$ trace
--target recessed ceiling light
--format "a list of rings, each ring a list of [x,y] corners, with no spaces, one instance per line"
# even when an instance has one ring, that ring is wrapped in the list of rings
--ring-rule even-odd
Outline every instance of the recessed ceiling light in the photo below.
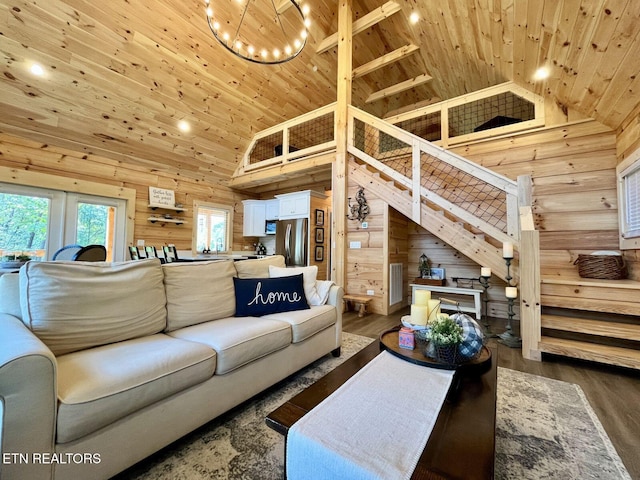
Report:
[[[546,67],[539,67],[534,74],[534,79],[538,81],[540,81],[546,79],[550,76],[550,72],[548,68]]]
[[[43,67],[40,65],[35,63],[31,65],[30,69],[31,73],[35,75],[40,76],[44,75],[45,72]]]
[[[190,131],[190,126],[188,122],[184,120],[180,120],[178,123],[178,127],[180,131],[185,132],[185,133]]]
[[[409,19],[412,24],[414,24],[418,22],[420,17],[419,18],[419,14],[416,12],[412,12],[409,18]]]

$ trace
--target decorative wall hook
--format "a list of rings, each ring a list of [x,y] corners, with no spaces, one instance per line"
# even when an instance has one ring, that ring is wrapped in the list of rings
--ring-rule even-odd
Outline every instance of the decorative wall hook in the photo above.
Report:
[[[351,197],[348,197],[348,201],[350,214],[346,216],[350,220],[357,220],[361,222],[364,221],[367,216],[370,212],[370,210],[364,195],[364,188],[360,187],[356,195],[356,204],[351,205]]]

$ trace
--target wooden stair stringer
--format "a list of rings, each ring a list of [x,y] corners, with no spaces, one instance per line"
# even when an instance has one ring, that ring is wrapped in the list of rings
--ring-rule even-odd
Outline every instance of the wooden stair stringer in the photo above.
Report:
[[[506,270],[501,250],[487,242],[484,235],[476,235],[464,228],[459,220],[453,221],[448,219],[442,212],[431,208],[422,201],[420,225],[434,235],[480,265],[490,267],[494,275],[505,280]],[[349,160],[349,177],[361,185],[367,185],[376,195],[409,219],[413,219],[413,197],[407,196],[406,191],[383,179],[373,171],[358,164],[353,160]],[[515,258],[511,265],[511,274],[517,283],[519,277],[518,262]]]

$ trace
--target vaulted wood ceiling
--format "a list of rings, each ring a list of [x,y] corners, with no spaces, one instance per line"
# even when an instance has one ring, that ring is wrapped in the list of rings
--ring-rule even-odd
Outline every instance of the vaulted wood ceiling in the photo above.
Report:
[[[317,53],[318,45],[337,29],[337,0],[309,0],[313,21],[307,46],[296,60],[277,66],[256,65],[235,57],[215,42],[206,23],[203,0],[158,0],[114,1],[72,0],[20,1],[0,0],[0,46],[3,73],[0,78],[0,131],[203,180],[224,183],[232,173],[254,133],[336,100],[337,48]],[[640,112],[640,1],[634,0],[397,0],[401,10],[354,37],[354,69],[398,50],[420,47],[406,57],[353,79],[353,104],[379,116],[413,105],[445,99],[511,80],[616,129]],[[434,78],[402,92],[367,102],[371,95],[425,74]],[[354,0],[354,21],[382,6],[383,0]],[[550,79],[534,83],[533,72],[545,64],[552,70]],[[28,70],[34,61],[45,69],[43,77],[35,77]],[[176,127],[179,120],[191,122],[191,132],[183,133]],[[407,19],[414,9],[421,16],[418,24],[411,24]]]

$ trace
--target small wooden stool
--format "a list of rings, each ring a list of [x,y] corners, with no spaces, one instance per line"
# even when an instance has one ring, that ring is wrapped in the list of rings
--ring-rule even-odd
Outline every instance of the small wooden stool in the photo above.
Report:
[[[346,294],[343,297],[344,307],[344,311],[350,311],[353,303],[355,309],[355,304],[359,304],[358,317],[363,317],[366,313],[367,307],[373,297],[367,296]]]

